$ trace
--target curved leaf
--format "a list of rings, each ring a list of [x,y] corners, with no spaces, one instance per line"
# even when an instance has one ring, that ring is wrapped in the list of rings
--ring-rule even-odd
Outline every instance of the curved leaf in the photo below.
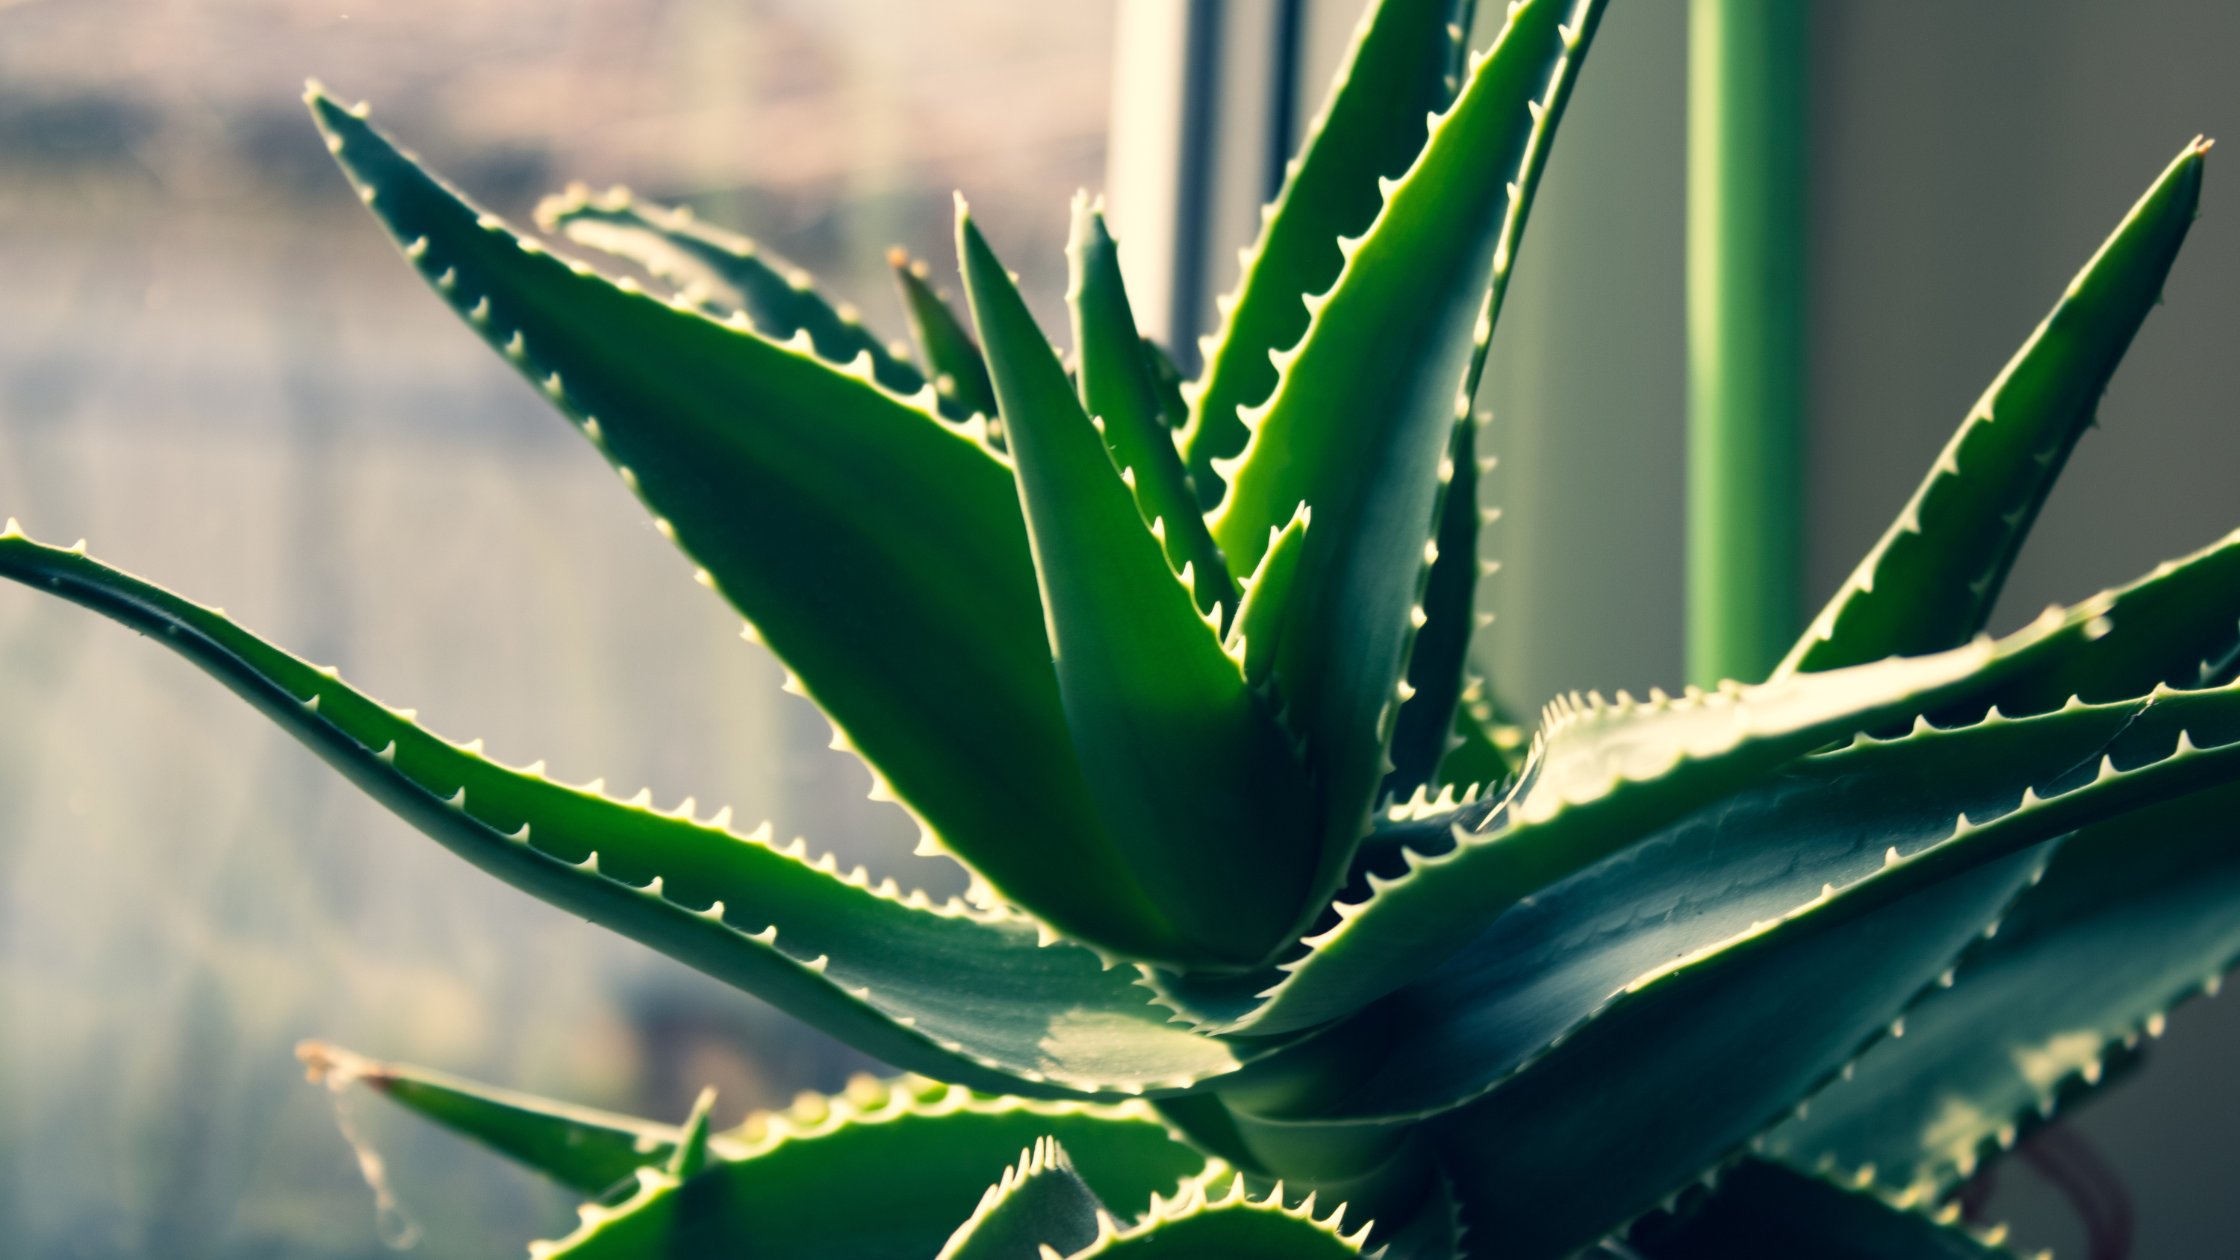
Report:
[[[1765,1161],[1747,1159],[1718,1176],[1716,1188],[1676,1216],[1653,1217],[1634,1225],[1626,1239],[1642,1260],[1956,1260],[2011,1260],[2013,1252],[1978,1239],[1960,1226],[1888,1204],[1872,1194],[1799,1173]]]
[[[1104,1207],[1081,1179],[1055,1138],[1043,1137],[985,1191],[978,1207],[943,1247],[936,1260],[1040,1260],[1045,1248],[1062,1255],[1080,1251],[1111,1229]]]
[[[453,745],[418,727],[409,711],[389,710],[324,671],[269,646],[223,616],[70,551],[41,546],[12,531],[0,535],[0,574],[92,608],[183,654],[288,731],[379,802],[471,863],[516,887],[736,985],[893,1065],[982,1088],[1045,1097],[1177,1088],[1241,1065],[1239,1049],[1174,1028],[1122,969],[1105,969],[1091,950],[1045,945],[1039,926],[1009,911],[975,912],[957,901],[938,907],[887,882],[874,889],[861,871],[840,878],[829,856],[812,865],[799,841],[784,851],[768,843],[768,827],[744,838],[727,830],[728,811],[699,823],[689,801],[672,813],[605,797],[599,782],[579,789],[491,762],[477,744]]]
[[[1223,484],[1212,463],[1243,451],[1249,434],[1237,409],[1262,404],[1274,390],[1278,375],[1270,354],[1293,348],[1307,329],[1309,315],[1303,299],[1327,291],[1345,263],[1341,241],[1363,233],[1382,208],[1381,178],[1400,176],[1421,151],[1427,134],[1426,117],[1447,108],[1455,89],[1449,78],[1459,41],[1455,0],[1379,0],[1364,13],[1323,107],[1309,126],[1302,151],[1287,170],[1284,185],[1266,211],[1260,238],[1246,253],[1238,288],[1219,303],[1224,319],[1219,331],[1206,344],[1203,384],[1191,389],[1193,419],[1182,440],[1201,505],[1209,509],[1220,501]]]
[[[1559,703],[1527,769],[1500,808],[1483,805],[1431,827],[1439,802],[1399,808],[1381,830],[1402,846],[1373,877],[1361,870],[1302,948],[1272,971],[1240,977],[1158,977],[1163,1000],[1211,1031],[1295,1028],[1343,1014],[1424,972],[1469,940],[1510,902],[1734,790],[1817,743],[1926,712],[1940,725],[1967,725],[1991,712],[2046,713],[2074,695],[2098,703],[2147,695],[2169,677],[2196,687],[2213,672],[2199,662],[2233,642],[2240,619],[2240,531],[2209,548],[2066,610],[2054,609],[1996,645],[1983,640],[1945,654],[1804,674],[1674,702],[1653,691],[1650,703]],[[1852,679],[1839,689],[1816,693],[1810,679]],[[1720,714],[1737,725],[1720,734]]]
[[[1932,1204],[2069,1097],[2101,1083],[2105,1057],[2162,1030],[2164,1011],[2198,991],[2216,992],[2220,976],[2240,960],[2240,788],[2228,784],[2088,827],[2066,842],[2042,881],[2002,923],[1998,935],[1971,948],[1942,986],[1907,1013],[1907,1036],[1878,1043],[1815,1099],[1809,1112],[1768,1134],[1767,1154],[1813,1169],[1824,1164],[1887,1195]]]
[[[1680,959],[1698,959],[1696,984],[1708,981],[1721,951],[1767,932],[1795,935],[1821,931],[1976,865],[2153,801],[2240,773],[2240,688],[2171,694],[2014,721],[1997,719],[1959,730],[1930,729],[1890,742],[1864,740],[1840,752],[1809,757],[1519,904],[1439,969],[1366,1010],[1329,1037],[1368,1042],[1310,1075],[1285,1072],[1285,1060],[1329,1058],[1312,1042],[1241,1078],[1288,1075],[1280,1113],[1305,1118],[1379,1120],[1432,1114],[1498,1088],[1533,1088],[1535,1066],[1593,1020],[1623,1007],[1623,993]],[[1756,1110],[1777,1111],[1794,1099],[1774,1099]],[[1766,1017],[1782,1018],[1783,1003],[1767,1006]]]
[[[968,413],[994,418],[997,412],[993,389],[980,348],[941,294],[930,283],[927,264],[897,247],[888,256],[912,333],[933,375],[937,394]],[[1000,445],[1000,436],[992,432],[990,437]]]
[[[1335,889],[1367,825],[1378,787],[1391,767],[1387,755],[1429,566],[1443,485],[1438,473],[1457,420],[1468,415],[1467,387],[1481,334],[1489,334],[1549,146],[1604,0],[1531,0],[1512,8],[1507,25],[1403,177],[1385,189],[1384,206],[1362,237],[1346,244],[1347,261],[1329,291],[1313,301],[1310,324],[1298,347],[1279,356],[1281,378],[1238,461],[1220,465],[1233,480],[1211,528],[1235,572],[1255,567],[1268,538],[1304,501],[1320,523],[1307,536],[1275,668],[1294,728],[1304,739],[1323,832],[1315,900]]]
[[[859,1098],[808,1096],[787,1113],[755,1117],[716,1146],[731,1153],[688,1182],[651,1168],[639,1170],[637,1193],[617,1207],[584,1206],[582,1227],[559,1242],[532,1244],[532,1256],[591,1260],[643,1260],[647,1256],[753,1256],[760,1260],[875,1260],[933,1256],[1020,1152],[1047,1137],[1065,1145],[1090,1190],[1114,1204],[1141,1205],[1194,1183],[1204,1157],[1171,1139],[1145,1103],[1100,1107],[975,1097],[962,1089],[915,1091],[897,1088],[867,1091]]]
[[[1523,1221],[1512,1256],[1561,1255],[1623,1221],[1720,1159],[1827,1080],[1879,1032],[1875,1021],[1899,1014],[1887,1031],[1903,1036],[1907,998],[1928,985],[1980,924],[1996,925],[2003,902],[2037,877],[2052,842],[2015,852],[2013,846],[2240,777],[2240,741],[2199,750],[2187,736],[2193,725],[2234,731],[2233,693],[2165,693],[2144,703],[2100,758],[2077,768],[2090,779],[2047,799],[2025,792],[2015,809],[1988,823],[1957,828],[1953,836],[1851,887],[1634,980],[1605,1010],[1563,1037],[1508,1085],[1432,1124],[1474,1220]],[[1579,1166],[1597,1170],[1594,1179],[1567,1175]]]
[[[2206,144],[2198,137],[2177,156],[2065,290],[2059,302],[1971,410],[1901,514],[1786,657],[1776,673],[1829,669],[1897,655],[1915,655],[1956,646],[1983,629],[2024,539],[2127,348],[2152,307],[2197,211]]]
[[[1236,978],[1178,976],[1158,980],[1165,999],[1209,1030],[1269,1032],[1307,1027],[1342,1016],[1416,978],[1461,948],[1517,901],[1738,790],[1816,746],[1920,709],[1972,682],[1990,665],[2021,654],[2048,632],[2036,626],[1997,646],[1984,641],[1932,657],[1901,659],[1672,699],[1658,692],[1645,704],[1621,693],[1618,704],[1572,699],[1553,706],[1527,770],[1502,801],[1477,804],[1467,815],[1419,817],[1406,807],[1393,809],[1383,825],[1399,844],[1389,874],[1360,873],[1346,893],[1362,900],[1337,902],[1300,953],[1271,972]]]
[[[1474,1252],[1497,1240],[1503,1260],[1556,1260],[1616,1229],[1736,1150],[1855,1053],[1983,926],[1994,921],[2049,856],[2035,847],[1967,871],[1879,909],[1812,933],[1765,931],[1702,959],[1685,959],[1637,982],[1615,1005],[1526,1072],[1518,1082],[1430,1125],[1462,1200]]]
[[[888,350],[860,321],[860,315],[847,303],[835,308],[816,292],[810,275],[763,251],[750,239],[700,222],[687,208],[672,209],[637,200],[626,188],[599,195],[579,186],[537,205],[534,216],[539,226],[583,245],[630,260],[677,287],[684,299],[719,316],[743,312],[756,332],[781,343],[805,332],[818,357],[841,366],[868,355],[872,380],[903,396],[915,395],[929,383],[923,373]],[[972,414],[943,398],[942,414],[960,420]]]
[[[1308,793],[1299,760],[1219,642],[1216,623],[1198,613],[1189,587],[1177,579],[1052,351],[1000,263],[959,204],[959,252],[976,327],[985,349],[1014,460],[1065,713],[1100,818],[1152,900],[1203,957],[1235,966],[1257,964],[1296,934],[1316,861]],[[1116,418],[1105,425],[1108,436],[1123,426]]]
[[[1097,418],[1114,464],[1129,478],[1141,516],[1161,531],[1164,551],[1174,572],[1191,571],[1197,608],[1225,618],[1236,611],[1238,592],[1225,560],[1215,548],[1164,417],[1153,370],[1129,308],[1115,244],[1107,231],[1101,211],[1077,195],[1068,247],[1071,276],[1069,291],[1081,401],[1088,414]]]
[[[2210,546],[2180,560],[2163,563],[2141,580],[2099,594],[2067,610],[2049,609],[2039,618],[2046,631],[2042,643],[2010,664],[1996,685],[1933,717],[1940,724],[1970,719],[1993,706],[2010,717],[2045,712],[2077,699],[2094,704],[2143,695],[2159,686],[2196,688],[2216,682],[2240,641],[2240,530]]]
[[[361,118],[314,89],[307,98],[329,145],[364,197],[434,287],[581,426],[723,596],[739,609],[900,802],[998,892],[1068,934],[1135,957],[1170,959],[1179,946],[1102,835],[1070,745],[1010,470],[971,436],[938,422],[926,403],[904,401],[807,353],[654,300],[551,256],[479,211],[400,153]]]

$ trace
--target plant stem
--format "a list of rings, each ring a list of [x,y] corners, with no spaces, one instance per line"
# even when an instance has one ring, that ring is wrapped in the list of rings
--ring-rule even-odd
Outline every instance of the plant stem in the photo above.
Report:
[[[1757,682],[1777,664],[1801,625],[1803,532],[1801,478],[1806,342],[1806,133],[1808,22],[1804,0],[1692,0],[1690,29],[1687,260],[1689,419],[1687,518],[1687,664],[1690,681],[1709,687],[1725,677]]]

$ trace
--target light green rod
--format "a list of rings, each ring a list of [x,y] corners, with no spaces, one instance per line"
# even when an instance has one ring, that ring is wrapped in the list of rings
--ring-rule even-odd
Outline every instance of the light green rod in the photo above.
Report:
[[[1726,678],[1758,682],[1774,668],[1802,625],[1803,514],[1802,453],[1806,381],[1806,124],[1809,39],[1805,0],[1692,0],[1689,57],[1687,273],[1689,404],[1686,655],[1689,681],[1708,687]]]

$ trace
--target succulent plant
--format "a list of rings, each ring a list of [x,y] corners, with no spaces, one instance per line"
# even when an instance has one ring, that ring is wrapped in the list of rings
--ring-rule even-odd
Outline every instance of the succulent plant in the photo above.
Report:
[[[1468,671],[1480,513],[1473,395],[1539,177],[1603,0],[1524,0],[1487,53],[1464,57],[1468,14],[1445,0],[1386,0],[1371,7],[1189,385],[1137,331],[1099,205],[1073,204],[1070,365],[1054,350],[960,200],[961,316],[907,258],[895,263],[922,367],[750,242],[621,194],[558,197],[539,216],[550,231],[641,264],[677,289],[669,299],[564,258],[474,206],[315,85],[306,99],[331,151],[415,269],[572,420],[872,774],[974,886],[945,905],[713,818],[499,764],[190,601],[15,528],[0,539],[0,573],[93,608],[188,656],[413,825],[504,881],[750,991],[905,1072],[711,1133],[706,1099],[682,1127],[588,1111],[307,1044],[315,1075],[369,1085],[586,1195],[582,1227],[536,1256],[854,1256],[1561,1256],[1598,1244],[1643,1255],[1994,1255],[1999,1243],[1956,1226],[1958,1183],[2123,1064],[2136,1039],[2240,956],[2240,534],[1996,640],[1982,633],[2004,576],[2195,217],[2206,143],[2189,144],[2126,216],[1972,411],[1885,535],[1770,679],[1672,695],[1559,698],[1523,743]]]

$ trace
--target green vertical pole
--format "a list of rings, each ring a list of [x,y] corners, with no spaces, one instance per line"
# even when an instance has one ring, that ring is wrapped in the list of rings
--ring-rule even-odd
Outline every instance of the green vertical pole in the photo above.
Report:
[[[1724,679],[1758,682],[1779,662],[1802,625],[1802,438],[1805,400],[1807,175],[1805,147],[1809,45],[1806,0],[1690,0],[1687,231],[1688,402],[1686,649],[1689,681],[1709,687]]]

